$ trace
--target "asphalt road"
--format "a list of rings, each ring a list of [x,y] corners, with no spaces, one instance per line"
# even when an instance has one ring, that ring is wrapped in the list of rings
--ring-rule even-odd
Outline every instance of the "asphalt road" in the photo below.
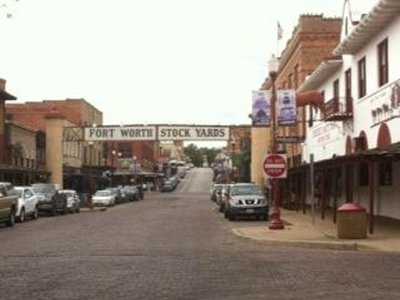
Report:
[[[217,299],[400,299],[400,255],[389,254],[272,247],[239,238],[232,234],[231,229],[235,226],[261,225],[261,222],[247,221],[228,223],[217,211],[208,196],[211,172],[205,169],[197,169],[187,176],[175,193],[163,194],[146,194],[146,200],[118,206],[106,211],[45,218],[21,224],[11,229],[4,227],[0,228],[0,299]]]

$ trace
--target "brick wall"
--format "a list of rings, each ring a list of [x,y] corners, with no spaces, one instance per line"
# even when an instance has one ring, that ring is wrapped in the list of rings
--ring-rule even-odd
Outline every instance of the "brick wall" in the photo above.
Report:
[[[45,119],[48,114],[53,112],[57,112],[63,115],[68,121],[77,126],[91,125],[94,124],[101,125],[103,122],[103,117],[102,112],[83,99],[67,99],[62,101],[56,100],[47,100],[40,102],[30,102],[14,104],[7,104],[6,109],[7,117],[11,120],[15,121],[20,124],[33,129],[45,131],[46,124]]]

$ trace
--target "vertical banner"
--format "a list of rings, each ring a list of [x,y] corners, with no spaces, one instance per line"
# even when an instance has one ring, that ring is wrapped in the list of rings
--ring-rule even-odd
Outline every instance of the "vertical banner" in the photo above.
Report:
[[[279,90],[277,94],[278,94],[278,114],[277,116],[279,125],[287,126],[296,125],[297,123],[297,113],[296,98],[296,94],[295,90]]]
[[[252,114],[253,121],[253,125],[258,126],[269,126],[271,122],[271,92],[269,91],[253,91]]]

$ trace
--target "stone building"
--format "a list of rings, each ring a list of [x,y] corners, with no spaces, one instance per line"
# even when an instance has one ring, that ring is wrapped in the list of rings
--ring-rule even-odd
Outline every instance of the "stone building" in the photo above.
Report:
[[[291,37],[281,55],[279,59],[279,68],[276,83],[277,89],[297,89],[325,58],[332,56],[332,50],[339,44],[342,20],[338,18],[326,18],[322,15],[301,15]],[[262,161],[266,154],[270,149],[269,129],[261,128],[253,128],[252,137],[253,148],[257,145],[252,154],[252,180],[263,185],[265,180],[262,171]],[[277,135],[287,137],[294,136],[304,140],[306,123],[305,116],[305,109],[301,107],[298,110],[298,122],[297,126],[279,128]],[[283,144],[280,148],[288,154],[290,167],[300,163],[301,153],[301,148],[300,144]],[[261,90],[267,90],[271,88],[271,84],[268,77],[261,86]]]

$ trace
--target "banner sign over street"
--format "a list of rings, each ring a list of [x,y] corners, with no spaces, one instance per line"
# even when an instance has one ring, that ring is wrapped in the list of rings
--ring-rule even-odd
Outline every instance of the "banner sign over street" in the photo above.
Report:
[[[229,127],[207,127],[185,126],[178,126],[180,127],[172,126],[159,126],[158,129],[158,140],[162,141],[177,140],[206,141],[224,141],[229,140]]]
[[[163,141],[186,140],[193,141],[227,141],[230,137],[229,127],[214,126],[159,126],[155,125],[156,126],[111,126],[84,128],[84,140],[89,141],[154,141],[158,140]]]
[[[86,141],[151,141],[156,139],[156,126],[137,126],[119,127],[112,126],[108,127],[100,127],[84,128],[84,136]]]
[[[271,92],[269,91],[253,91],[252,113],[253,125],[258,126],[269,126],[271,122]]]
[[[279,90],[277,94],[278,102],[278,124],[284,126],[291,126],[297,124],[297,113],[296,98],[296,94],[295,90]]]

